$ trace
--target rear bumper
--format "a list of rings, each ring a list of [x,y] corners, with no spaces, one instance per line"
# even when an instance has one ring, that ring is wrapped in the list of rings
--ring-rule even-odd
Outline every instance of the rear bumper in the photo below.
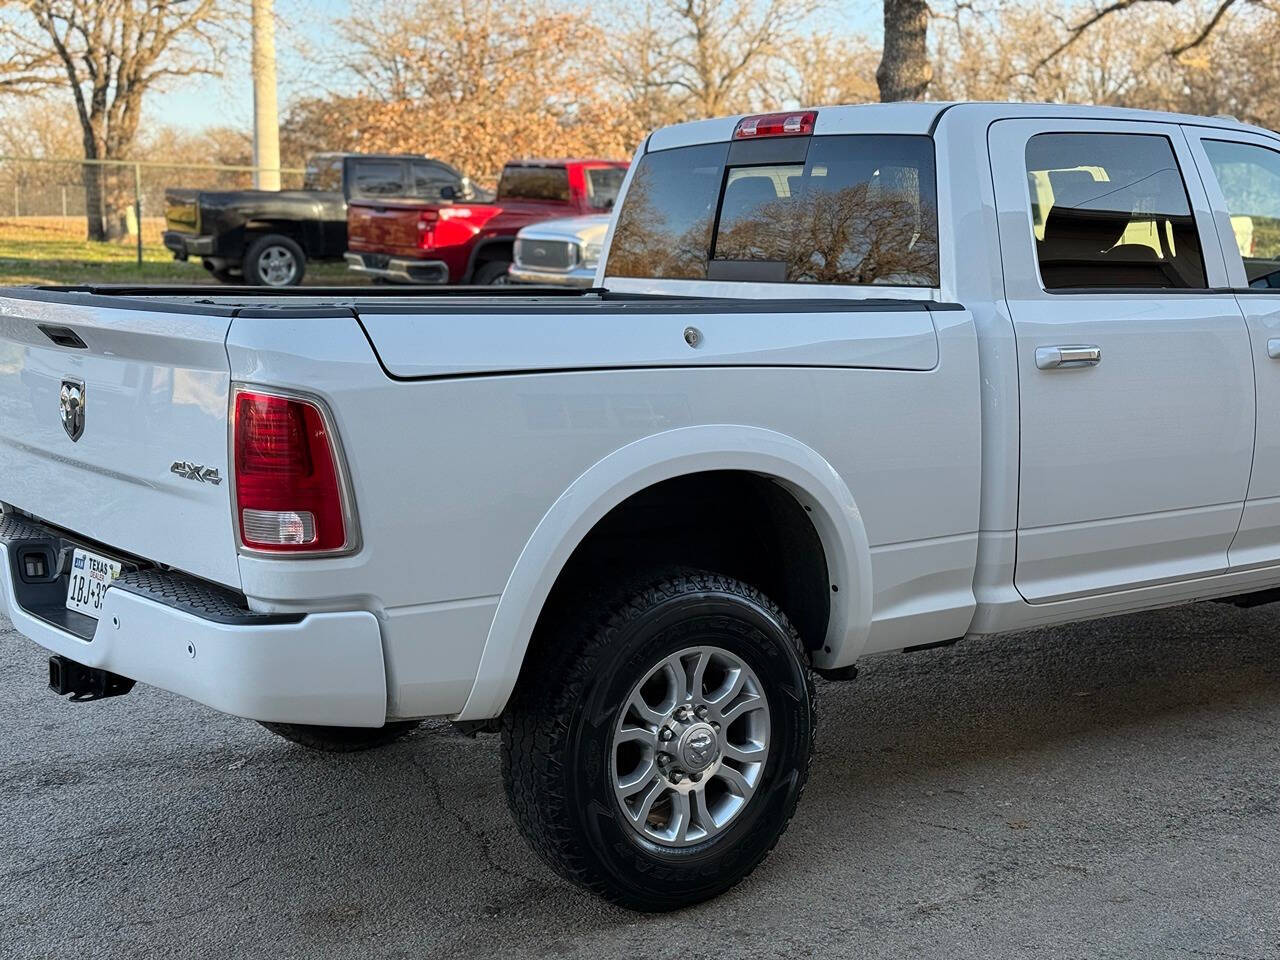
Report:
[[[206,256],[213,253],[215,239],[211,236],[194,236],[174,231],[165,231],[162,236],[164,246],[174,253],[175,259],[186,260],[191,256]]]
[[[176,693],[230,714],[263,721],[365,727],[381,726],[386,720],[387,694],[380,630],[376,616],[363,610],[287,616],[260,615],[236,605],[236,595],[183,575],[151,569],[125,576],[107,591],[99,620],[59,611],[55,598],[65,590],[66,575],[44,585],[24,582],[17,559],[32,549],[48,549],[55,559],[73,543],[54,529],[8,514],[0,524],[0,606],[19,632],[54,654]]]
[[[545,285],[556,285],[580,288],[594,287],[596,268],[577,267],[566,271],[557,271],[513,264],[508,271],[512,281],[519,283]]]
[[[449,280],[449,267],[445,262],[436,260],[419,260],[389,257],[385,255],[348,252],[344,256],[350,270],[365,275],[394,282],[418,284],[447,284]]]

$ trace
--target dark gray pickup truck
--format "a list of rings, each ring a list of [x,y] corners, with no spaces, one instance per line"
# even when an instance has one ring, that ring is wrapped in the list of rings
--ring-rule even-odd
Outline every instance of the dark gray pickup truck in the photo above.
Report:
[[[468,178],[446,163],[417,155],[383,155],[327,153],[310,158],[301,190],[275,191],[251,190],[217,191],[170,187],[165,194],[166,229],[162,240],[178,260],[197,258],[219,281],[279,287],[301,283],[308,260],[341,260],[347,248],[347,202],[352,198],[374,199],[392,196],[430,200],[478,198]]]

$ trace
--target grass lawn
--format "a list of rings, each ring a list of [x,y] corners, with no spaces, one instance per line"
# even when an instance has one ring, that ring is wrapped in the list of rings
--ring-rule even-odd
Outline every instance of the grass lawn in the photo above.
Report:
[[[162,219],[143,218],[143,264],[136,263],[136,241],[132,238],[122,242],[92,243],[85,240],[85,220],[73,217],[19,218],[0,218],[0,286],[37,284],[148,283],[215,283],[198,261],[178,262],[161,243]],[[308,284],[347,284],[358,282],[342,263],[308,264],[304,282]]]

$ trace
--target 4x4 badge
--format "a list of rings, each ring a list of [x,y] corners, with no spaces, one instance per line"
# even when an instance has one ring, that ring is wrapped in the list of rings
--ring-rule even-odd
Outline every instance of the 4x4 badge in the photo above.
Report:
[[[181,477],[203,483],[209,483],[213,485],[221,484],[222,480],[218,469],[204,466],[187,461],[175,461],[170,468],[171,472]]]
[[[85,385],[83,381],[64,377],[59,393],[61,421],[66,433],[73,442],[78,440],[84,432],[85,424]]]

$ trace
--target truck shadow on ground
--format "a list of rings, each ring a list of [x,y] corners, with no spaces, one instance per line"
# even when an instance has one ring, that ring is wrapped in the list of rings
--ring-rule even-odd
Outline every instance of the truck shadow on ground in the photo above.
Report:
[[[1018,795],[1017,781],[1035,776],[1047,757],[1087,748],[1096,760],[1121,752],[1116,762],[1127,763],[1128,746],[1136,745],[1157,767],[1165,754],[1173,764],[1189,739],[1207,749],[1231,732],[1219,729],[1236,709],[1280,706],[1280,645],[1275,638],[1273,612],[1204,605],[1032,632],[899,657],[872,659],[854,684],[821,684],[819,751],[794,830],[858,844],[857,818],[906,787],[924,801],[938,795],[960,796],[978,768],[984,780],[1013,781],[1009,794]],[[379,757],[317,761],[329,767],[328,788],[335,792],[367,786],[371,762],[384,784],[419,776],[425,816],[398,836],[394,857],[430,860],[430,849],[443,842],[465,861],[464,870],[500,874],[510,895],[489,898],[486,909],[530,911],[549,889],[560,899],[566,890],[528,853],[501,800],[496,741],[490,736],[468,741],[444,725],[431,727]],[[598,913],[593,901],[584,902],[586,913]],[[1074,789],[1091,790],[1087,778]]]

